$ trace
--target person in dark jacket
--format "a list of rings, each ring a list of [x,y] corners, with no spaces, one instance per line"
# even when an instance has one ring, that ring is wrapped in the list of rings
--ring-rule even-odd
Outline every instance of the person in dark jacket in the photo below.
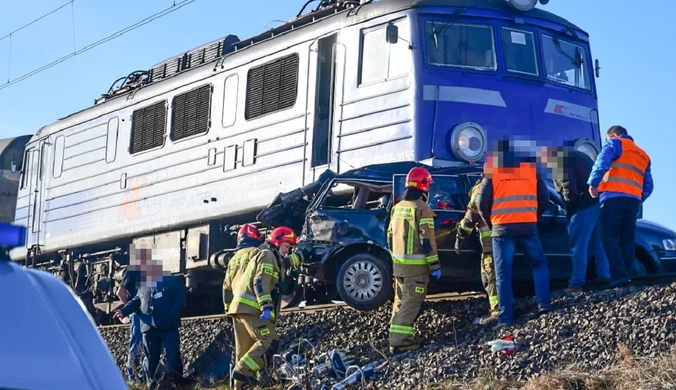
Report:
[[[186,299],[185,289],[179,278],[169,275],[162,271],[162,266],[160,262],[152,258],[152,249],[145,247],[135,247],[129,252],[136,254],[132,262],[140,265],[145,274],[145,279],[136,296],[123,307],[115,312],[114,318],[123,318],[133,313],[139,314],[141,319],[141,329],[147,360],[144,360],[146,381],[150,388],[155,372],[159,364],[161,352],[165,349],[168,366],[180,376],[184,373],[180,353],[180,343],[179,328],[181,324],[180,313]]]
[[[542,149],[542,160],[552,171],[553,180],[557,191],[561,196],[565,204],[566,215],[569,221],[568,227],[571,249],[572,271],[566,292],[571,293],[580,293],[585,283],[590,245],[594,255],[596,274],[599,279],[605,282],[610,282],[610,276],[609,263],[601,239],[598,218],[600,214],[600,205],[598,199],[592,197],[589,193],[589,187],[586,181],[590,176],[594,162],[587,154],[570,148],[559,148],[555,150],[549,146]]]
[[[610,261],[612,281],[604,287],[611,288],[629,283],[635,259],[635,230],[638,213],[643,202],[649,198],[655,188],[651,172],[651,159],[645,151],[636,145],[633,139],[622,126],[612,126],[607,132],[605,138],[606,142],[598,156],[588,180],[590,194],[594,197],[600,197],[601,207],[600,222],[603,245]]]
[[[513,324],[513,307],[512,272],[514,252],[517,248],[524,252],[533,271],[538,309],[541,314],[551,310],[549,273],[547,261],[538,233],[537,221],[546,209],[549,202],[548,188],[533,163],[521,157],[517,157],[509,140],[505,140],[498,143],[490,158],[491,164],[476,193],[476,202],[479,206],[479,213],[492,232],[494,257],[496,272],[499,308],[499,315],[497,329]]]

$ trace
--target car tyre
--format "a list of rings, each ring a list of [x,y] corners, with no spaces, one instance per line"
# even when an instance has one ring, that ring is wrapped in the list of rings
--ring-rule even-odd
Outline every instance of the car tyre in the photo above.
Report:
[[[340,268],[336,280],[336,284],[338,292],[343,301],[352,307],[358,310],[370,311],[378,308],[391,298],[393,290],[393,286],[392,269],[390,264],[382,259],[370,253],[359,253],[348,258]]]

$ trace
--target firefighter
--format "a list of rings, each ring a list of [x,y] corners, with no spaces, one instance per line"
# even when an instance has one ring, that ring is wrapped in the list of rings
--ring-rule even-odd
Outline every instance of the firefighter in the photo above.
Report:
[[[266,242],[257,248],[251,248],[245,252],[240,251],[242,256],[235,256],[230,262],[236,261],[232,273],[226,277],[226,288],[223,293],[228,316],[232,317],[236,348],[237,361],[232,376],[236,389],[242,389],[246,383],[254,384],[258,382],[257,376],[265,367],[279,346],[279,337],[275,329],[276,320],[281,306],[280,293],[280,277],[286,273],[286,264],[299,265],[300,259],[298,255],[291,252],[291,247],[296,245],[297,237],[293,230],[287,227],[277,227],[269,234]],[[290,258],[284,261],[284,257]]]
[[[232,284],[233,276],[242,272],[242,268],[245,268],[249,258],[250,258],[258,251],[258,247],[263,244],[264,241],[258,229],[252,225],[248,224],[243,224],[238,232],[237,239],[237,251],[228,264],[223,284],[223,297],[225,312],[228,313],[228,307],[232,299]],[[237,349],[237,359],[241,358],[240,351]]]
[[[418,349],[420,345],[414,341],[414,323],[427,293],[427,286],[431,275],[438,279],[441,275],[439,259],[436,248],[434,228],[434,213],[427,203],[429,187],[432,181],[429,171],[422,167],[416,167],[410,170],[406,178],[403,200],[392,208],[391,219],[387,232],[387,239],[393,262],[393,271],[395,290],[395,298],[389,336],[390,350],[393,354]]]
[[[455,245],[455,252],[459,254],[464,240],[476,229],[478,232],[482,249],[481,262],[481,276],[482,282],[488,296],[489,304],[489,314],[479,319],[480,325],[488,325],[498,320],[499,311],[495,269],[493,259],[493,250],[492,245],[491,230],[481,217],[478,210],[478,206],[475,201],[475,195],[483,178],[483,174],[469,192],[470,198],[464,218],[457,224],[457,233]],[[485,172],[487,168],[487,163],[484,167]]]

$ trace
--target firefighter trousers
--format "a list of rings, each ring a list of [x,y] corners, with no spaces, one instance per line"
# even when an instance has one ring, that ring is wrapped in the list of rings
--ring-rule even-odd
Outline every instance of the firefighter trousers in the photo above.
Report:
[[[270,361],[279,344],[279,337],[275,329],[274,323],[270,320],[261,320],[258,315],[248,314],[232,314],[233,326],[236,349],[236,356],[237,362],[233,374],[233,380],[241,382],[250,382],[256,378],[258,371],[266,367],[268,361]]]
[[[488,297],[489,302],[490,314],[494,314],[497,315],[499,310],[497,288],[495,264],[493,259],[492,234],[491,230],[485,227],[480,229],[480,240],[482,248],[481,265],[481,276],[483,285]]]
[[[410,277],[394,277],[395,296],[389,336],[389,343],[391,347],[404,347],[415,343],[413,338],[414,334],[414,323],[419,314],[421,306],[425,299],[429,280],[429,273]]]
[[[496,273],[492,253],[483,253],[481,260],[481,276],[484,288],[488,296],[490,312],[492,314],[497,314],[499,310],[496,280]]]

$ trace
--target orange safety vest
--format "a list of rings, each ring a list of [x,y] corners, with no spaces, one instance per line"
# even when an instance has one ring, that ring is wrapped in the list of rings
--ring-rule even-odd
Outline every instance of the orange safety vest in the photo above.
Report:
[[[631,140],[627,138],[618,138],[622,146],[622,153],[620,157],[612,162],[611,166],[608,172],[604,175],[603,180],[599,185],[598,190],[601,192],[618,192],[635,196],[641,199],[643,192],[644,176],[648,166],[650,159],[646,152],[640,148]]]
[[[494,225],[499,225],[519,223],[536,223],[538,218],[537,213],[538,209],[537,196],[537,179],[535,167],[530,164],[522,163],[519,168],[494,168],[492,173],[493,195],[493,202],[491,216],[491,223]]]

